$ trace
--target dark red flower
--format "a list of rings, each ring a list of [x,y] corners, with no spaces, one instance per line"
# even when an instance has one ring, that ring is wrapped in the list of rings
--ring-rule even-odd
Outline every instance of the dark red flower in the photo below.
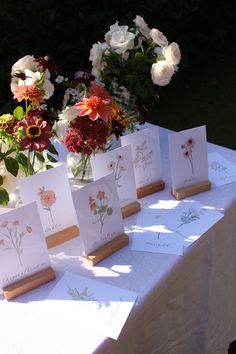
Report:
[[[95,79],[94,75],[91,74],[85,71],[81,70],[78,70],[74,75],[74,79],[77,85],[78,84],[85,84],[87,86],[91,85],[91,81],[92,83]]]
[[[48,56],[40,57],[34,60],[42,69],[44,72],[47,68],[50,72],[57,73],[60,71],[60,70],[56,63],[55,62],[52,58],[51,56],[47,55]]]

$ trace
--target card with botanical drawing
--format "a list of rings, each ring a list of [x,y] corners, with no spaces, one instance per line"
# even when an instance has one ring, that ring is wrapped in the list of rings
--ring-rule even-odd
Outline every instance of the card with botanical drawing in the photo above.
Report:
[[[41,312],[46,313],[46,315],[69,324],[72,324],[86,329],[92,333],[96,332],[100,334],[114,339],[118,339],[120,333],[132,309],[137,297],[136,293],[89,278],[74,273],[66,272],[57,283],[49,295],[47,299],[43,300],[39,307]]]
[[[127,146],[120,147],[104,153],[97,154],[91,158],[92,171],[94,180],[96,180],[112,172],[113,172],[115,179],[117,189],[121,207],[128,205],[137,200],[137,194],[135,184],[135,179],[132,158],[131,146],[127,145]]]
[[[120,235],[124,233],[124,229],[120,205],[114,174],[111,173],[97,180],[86,185],[72,193],[79,224],[80,232],[80,236],[83,242],[85,255],[87,255]]]
[[[216,186],[219,186],[236,182],[236,165],[231,162],[218,153],[216,152],[212,152],[208,154],[208,168],[209,178],[212,183]]]
[[[138,188],[148,185],[161,180],[162,174],[161,158],[160,153],[159,132],[159,128],[155,126],[151,128],[146,128],[137,132],[131,134],[125,135],[121,137],[121,142],[122,146],[131,145],[136,186]]]
[[[139,213],[136,220],[135,225],[132,226],[132,236],[131,249],[137,251],[143,251],[157,253],[162,253],[179,255],[183,255],[184,246],[183,237],[177,232],[169,228],[163,220],[162,218],[165,213],[163,210],[156,208],[154,204],[152,208],[148,207],[142,209]]]
[[[20,195],[24,204],[32,201],[36,201],[39,209],[39,212],[45,235],[48,236],[77,224],[76,214],[74,208],[70,185],[67,176],[66,164],[60,164],[52,169],[30,176],[20,179],[19,182]]]
[[[174,192],[177,189],[187,187],[208,180],[207,140],[206,139],[206,127],[204,126],[195,128],[189,129],[174,133],[169,134],[169,152],[171,169],[172,183],[172,188]]]
[[[8,211],[0,215],[0,294],[4,287],[49,267],[50,265],[50,260],[42,226],[40,219],[36,202],[33,202]]]
[[[211,206],[201,205],[203,204],[193,200],[187,199],[178,203],[178,205],[167,213],[166,215],[162,217],[162,221],[170,228],[176,231],[180,234],[184,236],[185,244],[186,245],[190,244],[201,236],[223,217],[223,214]]]

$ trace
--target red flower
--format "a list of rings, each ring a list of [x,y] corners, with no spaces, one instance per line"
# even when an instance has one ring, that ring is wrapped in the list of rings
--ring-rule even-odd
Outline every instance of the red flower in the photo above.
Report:
[[[96,198],[97,196],[97,199],[101,201],[101,200],[105,199],[105,192],[104,191],[100,191],[98,192]]]
[[[50,143],[51,145],[50,138],[52,134],[50,125],[45,121],[37,116],[26,116],[24,119],[19,122],[17,128],[23,127],[23,133],[24,133],[23,137],[21,141],[21,149],[24,150],[28,149],[30,151],[37,151],[41,152],[49,147]]]
[[[43,72],[44,71],[47,69],[51,72],[52,72],[56,73],[60,71],[59,67],[56,64],[52,58],[53,57],[47,56],[43,57],[40,57],[34,60],[36,63],[37,61],[38,66],[42,68]]]
[[[111,97],[107,91],[102,87],[98,85],[92,85],[89,91],[89,97],[84,99],[80,102],[76,104],[74,106],[80,110],[79,115],[79,116],[83,116],[88,115],[90,119],[94,121],[100,118],[105,121],[106,121],[111,118],[113,114],[112,107],[112,101]]]

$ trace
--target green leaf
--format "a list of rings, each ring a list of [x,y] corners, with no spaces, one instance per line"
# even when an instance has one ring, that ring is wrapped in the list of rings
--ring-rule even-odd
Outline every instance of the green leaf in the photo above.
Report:
[[[58,161],[54,158],[54,157],[49,154],[47,154],[47,157],[49,161],[53,163]]]
[[[26,176],[34,174],[34,170],[32,165],[33,164],[29,163],[28,159],[23,153],[19,153],[17,157],[17,159],[19,166],[22,171]]]
[[[18,173],[19,167],[17,160],[9,156],[10,157],[5,157],[4,160],[6,168],[12,175],[16,177]]]
[[[18,120],[22,120],[23,116],[24,116],[24,112],[22,107],[21,106],[17,106],[14,110],[13,112],[13,116],[17,118]]]
[[[48,170],[53,168],[54,167],[50,165],[46,165],[46,169]]]
[[[9,196],[7,190],[2,187],[0,187],[0,204],[4,206],[7,206],[9,202]]]
[[[40,162],[44,163],[45,162],[45,158],[44,157],[41,153],[37,152],[35,152],[35,155]]]
[[[112,215],[113,211],[113,210],[110,206],[107,210],[107,214],[108,216]]]
[[[0,185],[4,184],[3,183],[3,178],[0,174]]]
[[[49,152],[53,154],[58,155],[58,152],[55,147],[51,144],[48,149]]]

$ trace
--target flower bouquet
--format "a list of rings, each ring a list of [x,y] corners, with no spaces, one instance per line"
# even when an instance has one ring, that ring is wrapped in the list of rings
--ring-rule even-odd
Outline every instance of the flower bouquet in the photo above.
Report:
[[[14,95],[14,99],[23,104],[16,107],[12,114],[3,114],[0,118],[0,204],[7,206],[9,202],[9,195],[16,190],[17,182],[21,175],[29,176],[43,169],[48,169],[52,167],[51,162],[57,162],[56,158],[50,154],[56,155],[58,153],[50,141],[53,134],[53,125],[57,117],[56,113],[42,104],[53,95],[54,87],[50,80],[51,75],[49,69],[53,72],[57,70],[57,68],[48,57],[35,59],[33,56],[26,55],[15,63],[12,68],[11,90]]]
[[[74,75],[74,80],[70,83],[66,80],[68,86],[65,92],[63,105],[63,109],[59,115],[59,119],[54,126],[56,136],[66,147],[69,153],[67,159],[68,164],[74,176],[83,181],[92,179],[90,167],[90,159],[91,155],[107,150],[112,147],[114,137],[119,138],[130,125],[130,120],[125,116],[121,106],[115,102],[108,91],[100,84],[96,83],[93,75],[84,71],[79,71]]]
[[[147,101],[154,102],[159,98],[156,86],[163,86],[167,85],[178,68],[181,57],[180,50],[178,44],[174,42],[169,44],[167,38],[162,32],[155,28],[150,29],[142,17],[137,15],[133,21],[133,26],[119,25],[118,21],[114,24],[110,26],[110,30],[105,35],[105,41],[96,43],[92,46],[89,59],[92,63],[92,73],[98,81],[102,82],[113,97],[121,100],[124,106],[129,105],[134,107],[134,109],[145,109],[143,103]]]

